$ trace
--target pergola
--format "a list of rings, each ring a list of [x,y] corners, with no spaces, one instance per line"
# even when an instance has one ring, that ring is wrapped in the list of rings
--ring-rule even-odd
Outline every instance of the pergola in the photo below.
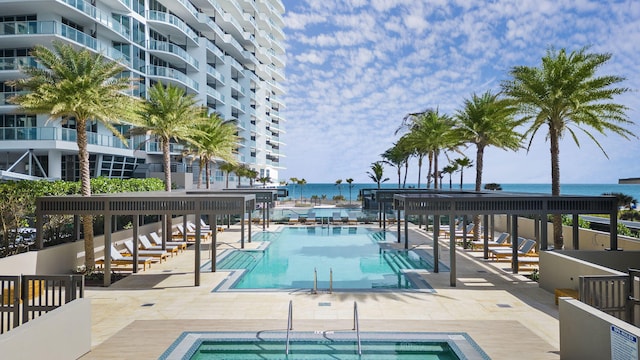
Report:
[[[617,228],[617,204],[614,196],[585,196],[567,195],[555,196],[542,194],[498,192],[489,191],[483,192],[459,192],[447,191],[439,192],[435,191],[429,194],[397,194],[393,195],[394,208],[399,212],[404,210],[404,248],[408,249],[408,216],[417,215],[434,215],[434,226],[433,230],[435,267],[433,271],[437,272],[439,221],[440,216],[449,216],[450,237],[449,241],[450,253],[450,286],[456,287],[456,256],[455,217],[462,215],[484,215],[484,257],[488,259],[488,215],[506,215],[512,217],[510,233],[513,240],[518,238],[517,216],[532,215],[545,220],[549,214],[573,214],[573,240],[574,248],[578,249],[578,214],[608,214],[612,230]],[[540,236],[540,250],[548,250],[547,221],[537,221],[539,228],[535,230]],[[518,272],[518,254],[517,241],[512,241],[512,269],[514,273]],[[610,231],[610,249],[617,250],[617,231]],[[401,238],[401,226],[398,220],[398,242]]]
[[[86,197],[80,196],[50,196],[38,198],[36,202],[36,242],[39,250],[43,245],[43,227],[45,215],[104,215],[104,274],[111,274],[111,238],[112,216],[117,215],[130,215],[134,217],[132,238],[137,241],[140,216],[145,215],[160,215],[168,218],[173,215],[183,216],[194,215],[198,220],[203,215],[209,215],[215,222],[210,226],[213,230],[212,259],[212,271],[215,271],[216,247],[216,227],[215,220],[217,215],[243,215],[252,211],[255,207],[256,198],[254,194],[224,193],[209,194],[205,193],[190,193],[175,191],[177,192],[147,192],[94,195]],[[201,264],[200,251],[195,251],[195,260],[194,281],[196,287],[200,285],[200,268]],[[200,221],[196,221],[196,237],[195,243],[196,249],[200,249],[201,241],[201,226]],[[137,271],[138,254],[136,245],[133,250],[133,268]],[[244,222],[241,222],[241,241],[244,246]],[[109,286],[111,281],[110,276],[104,276],[104,285]],[[163,231],[163,247],[168,235]],[[249,221],[249,241],[251,235]]]

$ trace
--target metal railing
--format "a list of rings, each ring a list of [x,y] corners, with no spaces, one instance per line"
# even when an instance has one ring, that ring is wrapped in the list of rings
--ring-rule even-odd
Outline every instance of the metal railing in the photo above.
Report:
[[[286,355],[290,354],[289,353],[290,343],[290,332],[292,329],[292,319],[293,321],[292,314],[292,301],[291,299],[289,303],[288,314],[287,330],[286,339]]]
[[[23,275],[21,276],[0,276],[0,334],[10,330],[78,298],[84,298],[84,277],[80,275]]]
[[[358,355],[360,356],[362,355],[362,351],[360,335],[359,328],[359,322],[358,313],[357,302],[354,301],[354,326],[353,330],[357,331],[356,332],[357,346]]]

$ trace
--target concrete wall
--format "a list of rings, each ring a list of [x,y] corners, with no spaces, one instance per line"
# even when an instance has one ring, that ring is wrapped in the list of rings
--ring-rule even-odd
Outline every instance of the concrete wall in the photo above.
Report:
[[[584,275],[626,275],[625,273],[617,271],[579,259],[570,256],[561,251],[545,251],[540,253],[540,265],[539,263],[540,275],[539,286],[545,290],[553,293],[556,288],[566,288],[578,290],[579,282],[579,276]],[[620,252],[608,252],[600,251],[601,255],[606,256],[617,256]]]
[[[90,351],[91,345],[91,303],[89,299],[77,299],[13,329],[0,336],[0,356],[4,359],[58,359],[63,360],[76,359]]]
[[[596,359],[603,360],[612,359],[612,333],[611,326],[613,325],[635,336],[636,340],[640,337],[640,329],[576,300],[569,298],[560,298],[559,304],[560,332],[560,357],[564,360],[571,360]],[[638,344],[636,341],[635,348],[636,354],[638,354]]]
[[[640,268],[640,251],[621,251],[615,252],[591,250],[562,250],[560,253],[568,256],[615,270],[626,273],[629,268]]]
[[[46,248],[39,251],[34,251],[11,256],[0,259],[0,274],[5,275],[17,275],[26,274],[31,275],[44,274],[48,275],[57,274],[68,274],[74,272],[79,266],[84,265],[84,241],[77,241],[75,242],[62,244]],[[120,245],[124,240],[132,238],[132,229],[112,233],[112,242],[120,250],[125,248]],[[96,259],[104,256],[104,235],[94,237],[94,246]],[[153,223],[139,227],[139,234],[148,234],[161,228],[160,223]],[[182,217],[178,217],[171,220],[173,224],[177,224],[182,223]]]
[[[579,228],[579,250],[602,250],[610,248],[610,244],[609,233]],[[518,236],[535,240],[535,221],[531,219],[520,217],[518,220]],[[640,239],[636,238],[618,235],[618,248],[626,250],[640,251]],[[573,249],[573,228],[570,226],[563,226],[564,249],[569,250]],[[495,216],[495,223],[496,231],[501,232],[508,232],[507,225],[507,215]],[[549,245],[553,245],[553,227],[552,223],[547,223],[547,228],[549,239]]]
[[[193,189],[193,173],[181,172],[171,172],[171,179],[172,183],[176,185],[178,189],[182,189],[189,190]],[[164,181],[165,180],[165,176],[164,172],[152,172],[148,175],[151,177],[160,179]]]

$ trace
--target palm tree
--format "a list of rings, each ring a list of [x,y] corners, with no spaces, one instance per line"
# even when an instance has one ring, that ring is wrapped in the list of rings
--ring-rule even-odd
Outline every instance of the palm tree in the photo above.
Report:
[[[52,50],[39,45],[35,46],[31,53],[38,63],[40,67],[25,67],[21,69],[28,77],[7,83],[29,92],[10,98],[11,102],[17,104],[28,113],[49,114],[51,120],[59,120],[63,122],[75,121],[80,170],[81,196],[91,196],[89,153],[88,148],[87,125],[92,121],[99,122],[126,143],[125,139],[114,126],[123,120],[134,121],[139,100],[124,94],[131,86],[129,78],[121,76],[125,68],[117,63],[105,59],[102,55],[86,50],[77,51],[72,46],[53,41]],[[82,218],[83,224],[86,271],[91,272],[95,266],[95,260],[93,236],[93,217],[85,214]]]
[[[140,113],[141,119],[130,132],[135,135],[142,135],[147,134],[153,136],[159,141],[163,155],[163,168],[165,176],[165,191],[171,192],[170,146],[171,140],[183,140],[193,144],[197,144],[196,138],[201,138],[207,135],[196,128],[203,122],[201,108],[197,106],[195,97],[191,94],[186,94],[185,90],[177,86],[170,84],[166,86],[159,82],[149,89],[149,97]]]
[[[410,152],[405,151],[406,147],[402,141],[399,141],[394,144],[394,146],[388,149],[382,154],[383,162],[396,168],[397,169],[398,183],[398,188],[401,188],[401,173],[402,167],[406,167],[408,163]],[[407,138],[404,137],[400,140]],[[405,180],[406,178],[406,172],[405,174]]]
[[[381,184],[389,180],[389,178],[383,178],[384,168],[381,162],[380,161],[372,163],[371,167],[371,171],[367,171],[367,174],[370,178],[373,181],[377,184],[377,188],[380,189],[381,188]]]
[[[291,198],[294,199],[295,199],[295,187],[298,183],[299,179],[296,177],[292,177],[289,179],[292,186],[292,191]]]
[[[211,174],[210,163],[218,159],[222,159],[228,164],[233,164],[236,160],[234,155],[238,139],[236,134],[237,129],[234,121],[225,121],[216,113],[206,114],[206,109],[203,109],[202,115],[205,120],[196,126],[197,133],[194,137],[196,144],[188,147],[187,152],[199,158],[198,189],[201,185],[203,167],[205,169],[206,183],[206,188],[210,189],[210,182]]]
[[[409,114],[413,122],[411,126],[410,131],[406,136],[406,146],[415,149],[420,149],[428,154],[429,162],[429,169],[427,187],[429,189],[432,177],[434,180],[434,188],[438,189],[438,183],[439,177],[436,173],[438,172],[438,158],[442,150],[447,150],[454,149],[460,145],[460,141],[454,136],[453,129],[455,124],[452,118],[445,114],[440,114],[438,110],[429,109],[421,113]]]
[[[560,195],[560,169],[559,164],[560,140],[568,132],[579,147],[576,130],[580,130],[589,138],[607,155],[593,134],[584,127],[589,127],[603,135],[608,131],[615,133],[626,139],[635,138],[634,134],[623,126],[633,125],[626,115],[627,107],[613,101],[614,96],[627,93],[630,89],[616,86],[626,78],[612,75],[597,76],[595,72],[611,58],[611,54],[588,53],[586,47],[568,54],[565,49],[557,51],[551,47],[542,59],[541,67],[519,66],[513,67],[509,73],[512,78],[501,83],[504,93],[512,100],[522,116],[522,120],[532,124],[525,135],[530,136],[529,149],[536,133],[545,125],[549,128],[546,136],[550,143],[552,188],[552,195]],[[554,249],[563,249],[561,214],[553,215]]]
[[[442,170],[441,173],[450,175],[449,176],[449,181],[450,189],[452,189],[452,176],[458,169],[458,164],[455,162],[454,162],[449,165],[445,166]]]
[[[342,197],[341,190],[342,179],[339,179],[335,181],[335,184],[339,191],[339,196]]]
[[[266,184],[271,182],[272,181],[270,177],[268,176],[264,176],[266,177],[261,177],[257,178],[257,181],[263,184],[263,188],[266,188]]]
[[[353,184],[354,179],[350,178],[348,178],[345,180],[349,185],[349,204],[351,204],[352,194],[352,189],[354,185]]]
[[[458,158],[454,160],[455,164],[460,168],[460,189],[464,188],[463,187],[463,173],[465,168],[473,166],[473,162],[467,157],[466,156],[462,158]]]
[[[229,177],[231,172],[234,172],[237,165],[233,163],[229,162],[228,162],[221,164],[218,168],[225,173],[225,177],[226,181],[225,188],[229,188]]]
[[[300,187],[300,200],[302,203],[303,195],[303,186],[307,184],[307,181],[303,178],[298,180],[297,179],[297,183]]]
[[[457,111],[455,117],[458,123],[456,130],[456,135],[466,143],[476,145],[476,168],[475,191],[480,191],[482,184],[484,153],[487,147],[494,146],[505,150],[509,149],[515,151],[521,147],[522,135],[515,130],[522,123],[513,117],[515,109],[509,103],[490,91],[488,91],[479,96],[473,93],[470,99],[465,99],[463,108]],[[480,215],[474,217],[474,228],[473,233],[474,241],[479,241],[479,231]],[[471,160],[466,157],[456,160],[460,166],[472,166]],[[461,189],[463,183],[461,173]]]

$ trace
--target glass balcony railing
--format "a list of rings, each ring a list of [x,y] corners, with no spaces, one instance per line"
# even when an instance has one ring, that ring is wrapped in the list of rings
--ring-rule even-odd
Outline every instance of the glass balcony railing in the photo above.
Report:
[[[170,24],[179,29],[195,42],[198,42],[198,37],[196,33],[183,21],[179,18],[174,15],[167,13],[153,10],[149,10],[147,13],[147,19],[149,20],[167,23]]]
[[[207,64],[207,73],[219,81],[224,85],[225,83],[225,79],[224,75],[223,75],[212,66]]]
[[[60,35],[97,51],[97,43],[96,39],[76,29],[55,21],[25,21],[23,22],[6,22],[0,23],[0,36],[15,35],[24,35],[43,34]]]
[[[197,60],[187,53],[187,51],[176,45],[168,42],[165,42],[153,40],[148,42],[148,49],[151,50],[161,51],[171,53],[179,57],[192,66],[197,69],[199,68],[199,63]]]
[[[0,70],[19,70],[24,67],[36,67],[37,63],[33,57],[27,56],[22,57],[0,57]]]
[[[49,141],[60,141],[77,142],[77,134],[75,129],[71,129],[58,127],[0,127],[0,141],[9,140]],[[103,146],[112,148],[127,149],[128,147],[118,138],[112,135],[106,135],[89,132],[87,135],[89,145]]]
[[[207,86],[207,95],[210,96],[215,99],[222,103],[225,103],[225,99],[224,95],[220,94],[217,90],[209,86]]]
[[[224,55],[224,54],[220,48],[214,44],[214,43],[209,40],[207,40],[207,44],[206,45],[208,50],[210,50],[213,54],[217,56],[221,59],[223,59]]]
[[[199,89],[199,85],[197,82],[178,70],[172,68],[164,67],[149,65],[147,68],[147,75],[164,77],[174,79],[183,83],[197,91]]]
[[[124,26],[118,22],[112,17],[110,13],[101,10],[92,5],[88,2],[83,0],[58,0],[71,6],[83,12],[92,18],[97,22],[102,24],[118,33],[130,41],[131,35],[130,29]]]
[[[0,106],[3,105],[16,105],[10,102],[8,100],[17,95],[26,93],[25,91],[19,92],[14,92],[0,92]]]
[[[148,153],[162,153],[162,148],[160,143],[158,142],[146,142],[145,151]],[[172,143],[170,143],[170,153],[181,153],[184,149],[184,145],[180,144]]]

